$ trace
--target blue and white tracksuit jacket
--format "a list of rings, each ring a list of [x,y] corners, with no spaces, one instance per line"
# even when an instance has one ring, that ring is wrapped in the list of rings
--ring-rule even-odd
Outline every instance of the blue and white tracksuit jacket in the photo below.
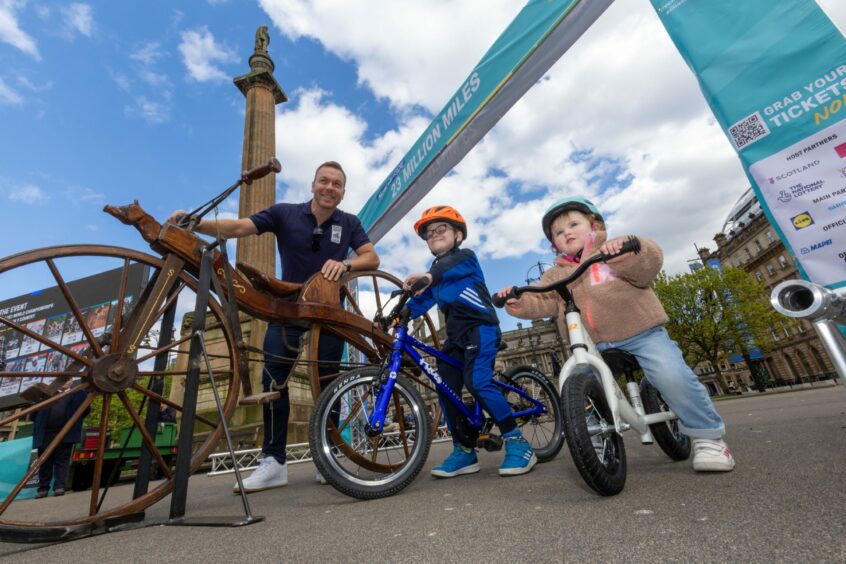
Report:
[[[516,426],[511,409],[502,393],[492,382],[495,358],[501,341],[499,322],[476,255],[471,250],[455,248],[444,256],[435,260],[429,270],[433,281],[426,290],[407,303],[413,318],[420,317],[436,304],[445,315],[447,339],[441,350],[464,365],[463,373],[444,362],[437,361],[438,373],[447,385],[460,397],[463,385],[467,388],[496,422],[503,434],[513,430]],[[454,428],[454,421],[459,412],[442,398],[441,400],[450,430]]]

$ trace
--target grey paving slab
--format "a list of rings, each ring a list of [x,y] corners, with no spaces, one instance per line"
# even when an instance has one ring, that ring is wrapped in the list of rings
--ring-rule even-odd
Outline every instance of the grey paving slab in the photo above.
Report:
[[[3,562],[89,562],[93,561],[218,562],[452,562],[478,560],[490,562],[538,561],[543,562],[607,561],[648,562],[846,562],[846,388],[840,387],[740,398],[716,403],[728,426],[728,440],[739,464],[731,474],[694,474],[689,462],[671,462],[657,448],[638,445],[634,435],[627,435],[629,471],[625,491],[614,498],[601,498],[585,488],[565,448],[554,461],[539,466],[527,476],[504,479],[495,474],[501,453],[481,453],[482,472],[450,480],[431,479],[427,472],[447,454],[448,445],[434,446],[425,471],[410,487],[392,498],[365,502],[349,499],[329,487],[314,484],[311,464],[291,465],[289,487],[250,495],[254,513],[267,517],[263,523],[235,529],[156,527],[108,534],[63,544],[35,547],[0,543]],[[233,515],[241,511],[239,498],[230,493],[233,477],[194,476],[191,482],[188,515]],[[149,512],[150,517],[165,517],[169,505],[163,501]],[[84,492],[66,495],[67,503],[88,503]]]

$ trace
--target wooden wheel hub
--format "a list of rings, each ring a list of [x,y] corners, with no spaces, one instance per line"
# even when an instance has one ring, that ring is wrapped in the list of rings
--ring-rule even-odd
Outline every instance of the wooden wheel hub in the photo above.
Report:
[[[134,359],[125,357],[119,353],[113,353],[104,356],[96,360],[93,365],[91,370],[92,382],[93,386],[98,390],[105,393],[116,393],[128,388],[133,385],[137,377],[138,367]]]

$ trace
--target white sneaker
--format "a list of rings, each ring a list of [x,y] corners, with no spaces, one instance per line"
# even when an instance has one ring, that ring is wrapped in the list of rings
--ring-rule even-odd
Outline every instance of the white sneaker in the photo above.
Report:
[[[281,464],[272,456],[267,456],[261,460],[259,465],[250,476],[242,480],[245,492],[250,493],[278,487],[282,487],[288,485],[288,473],[287,464]],[[237,481],[233,488],[233,493],[241,493]]]
[[[692,444],[694,452],[693,463],[693,467],[695,471],[706,472],[727,472],[733,470],[735,466],[735,461],[726,443],[722,440],[700,439],[693,439]]]
[[[323,476],[319,470],[315,470],[315,482],[322,485],[327,485],[328,483],[324,476]]]

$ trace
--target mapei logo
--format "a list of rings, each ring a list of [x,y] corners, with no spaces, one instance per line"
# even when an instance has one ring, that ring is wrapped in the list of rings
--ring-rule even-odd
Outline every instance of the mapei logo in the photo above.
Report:
[[[789,192],[785,190],[781,190],[778,195],[777,199],[783,203],[787,203],[791,201],[792,200],[792,196]]]
[[[834,242],[831,238],[823,241],[821,241],[813,244],[808,247],[802,247],[799,252],[803,255],[809,254],[820,249],[830,245]]]
[[[808,227],[814,224],[814,221],[811,215],[806,211],[795,216],[791,218],[791,222],[796,230],[800,230]]]

